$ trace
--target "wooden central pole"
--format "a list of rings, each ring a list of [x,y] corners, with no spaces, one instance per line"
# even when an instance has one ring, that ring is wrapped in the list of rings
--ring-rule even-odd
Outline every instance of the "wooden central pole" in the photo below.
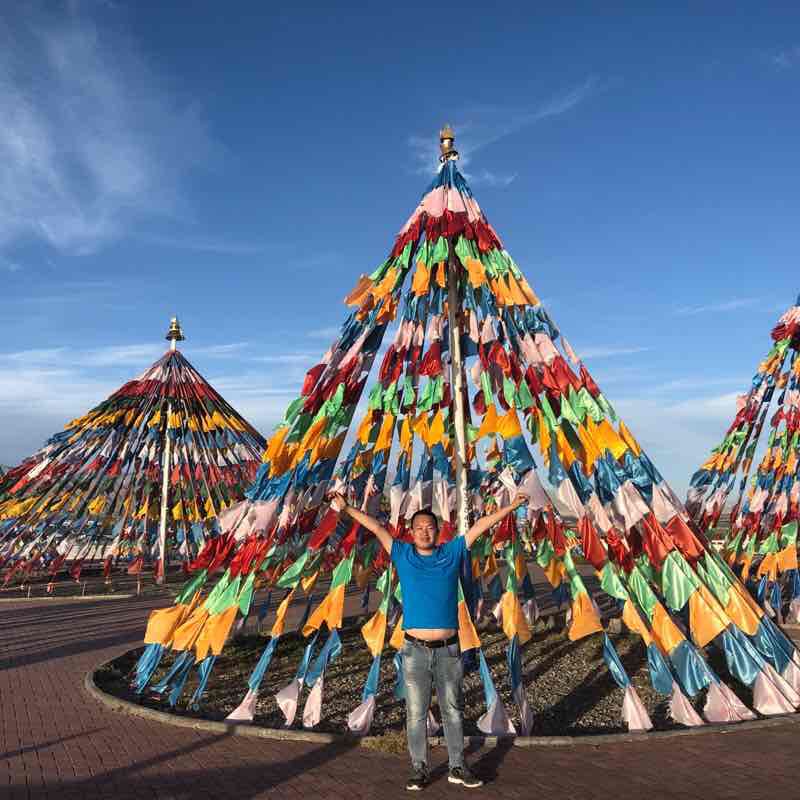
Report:
[[[169,425],[172,412],[172,403],[170,399],[167,405],[167,416],[164,427],[164,434],[165,438],[163,459],[159,533],[159,555],[161,562],[161,575],[156,578],[158,583],[164,583],[166,578],[167,559],[166,544],[169,483],[171,462],[171,446],[172,442],[169,432]],[[173,318],[166,338],[170,341],[170,352],[175,352],[177,348],[177,341],[184,339],[178,320]]]
[[[162,478],[159,533],[159,553],[161,561],[161,574],[157,578],[157,583],[163,583],[166,576],[166,536],[170,469],[171,461],[171,438],[169,434],[169,421],[172,411],[172,405],[170,401],[167,406],[167,416],[164,433],[166,439],[164,449],[162,468]]]
[[[453,393],[453,405],[455,440],[454,446],[456,493],[456,516],[459,535],[465,535],[469,528],[469,515],[467,489],[468,469],[467,461],[466,412],[464,401],[463,361],[461,350],[461,335],[458,312],[460,308],[458,288],[457,261],[451,249],[447,273],[449,342],[451,359],[451,385]]]

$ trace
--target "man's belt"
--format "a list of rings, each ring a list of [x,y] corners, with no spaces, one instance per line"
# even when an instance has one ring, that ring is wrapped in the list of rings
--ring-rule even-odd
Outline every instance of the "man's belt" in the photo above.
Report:
[[[446,639],[436,640],[424,640],[405,633],[405,638],[415,644],[429,648],[439,648],[448,646],[459,642],[458,633]]]

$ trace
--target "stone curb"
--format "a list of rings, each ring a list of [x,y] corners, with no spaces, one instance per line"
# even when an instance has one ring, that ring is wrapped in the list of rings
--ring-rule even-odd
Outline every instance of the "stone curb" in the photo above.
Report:
[[[84,688],[87,693],[110,710],[129,714],[165,724],[201,731],[276,740],[308,742],[322,744],[351,742],[365,745],[381,737],[358,737],[348,733],[337,734],[291,729],[277,729],[260,726],[183,717],[136,704],[109,694],[98,688],[94,680],[95,673],[129,651],[124,650],[112,658],[100,663],[87,673],[84,680]],[[644,743],[655,740],[712,734],[729,734],[790,725],[800,725],[800,712],[726,725],[704,725],[699,727],[637,733],[584,735],[578,736],[466,736],[464,740],[465,747],[495,747],[500,741],[506,741],[517,747],[549,747],[596,746],[625,743]],[[430,746],[446,746],[445,737],[429,737]]]
[[[128,599],[135,596],[132,594],[104,594],[102,595],[77,595],[71,596],[65,595],[57,596],[41,595],[43,596],[21,597],[12,598],[10,597],[0,598],[0,603],[10,603],[43,601],[68,601],[109,600]]]
[[[84,688],[87,693],[103,705],[111,710],[174,726],[223,734],[289,741],[299,741],[325,744],[342,741],[358,741],[358,737],[341,734],[333,734],[291,729],[276,729],[242,724],[183,717],[136,704],[109,694],[98,688],[94,680],[94,675],[98,670],[112,662],[128,651],[124,650],[112,658],[102,662],[89,671],[84,678]]]

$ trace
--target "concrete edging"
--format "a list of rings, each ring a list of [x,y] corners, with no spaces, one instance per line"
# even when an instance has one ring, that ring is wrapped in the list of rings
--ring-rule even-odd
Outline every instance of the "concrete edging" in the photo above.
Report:
[[[99,669],[111,663],[130,650],[125,650],[112,658],[101,662],[88,672],[84,679],[84,688],[87,693],[110,710],[129,714],[153,721],[194,730],[267,739],[328,744],[336,742],[357,742],[363,745],[380,737],[358,737],[348,733],[336,734],[293,729],[277,729],[254,725],[183,717],[136,704],[104,692],[95,684],[94,675]],[[636,733],[587,735],[581,736],[465,736],[465,746],[495,746],[501,741],[510,741],[515,747],[548,747],[595,746],[607,744],[634,743],[689,736],[701,736],[709,734],[728,734],[789,725],[800,725],[800,712],[726,725],[705,725],[693,728]],[[445,746],[445,737],[438,736],[429,738],[430,746]]]
[[[94,680],[95,673],[129,651],[125,650],[112,658],[102,662],[89,671],[84,678],[84,688],[87,693],[103,705],[111,710],[124,713],[162,723],[194,730],[287,741],[300,741],[324,744],[340,741],[353,740],[359,738],[342,734],[333,734],[291,729],[275,729],[243,724],[183,717],[136,704],[105,692],[98,687]]]
[[[47,595],[26,597],[6,597],[0,598],[0,603],[12,603],[42,601],[85,601],[130,599],[136,595],[126,593],[124,594],[82,595],[76,595],[72,596],[64,595],[60,595],[51,596]]]

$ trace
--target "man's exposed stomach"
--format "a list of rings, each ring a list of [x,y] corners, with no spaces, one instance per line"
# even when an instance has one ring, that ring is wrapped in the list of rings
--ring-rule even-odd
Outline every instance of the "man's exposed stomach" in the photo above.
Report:
[[[439,628],[423,629],[412,628],[405,629],[405,633],[413,637],[426,641],[436,641],[450,638],[457,633],[457,629],[451,628]]]

